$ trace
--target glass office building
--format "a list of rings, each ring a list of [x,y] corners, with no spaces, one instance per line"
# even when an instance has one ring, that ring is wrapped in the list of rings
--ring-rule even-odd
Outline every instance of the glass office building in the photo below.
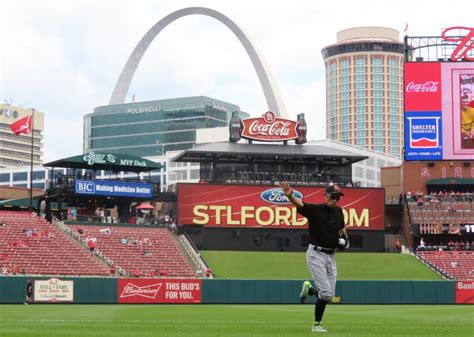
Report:
[[[384,153],[401,158],[403,143],[403,58],[404,46],[399,40],[399,31],[390,28],[378,27],[358,27],[337,32],[337,44],[325,47],[322,51],[326,69],[326,135],[329,139]]]
[[[239,106],[226,102],[203,96],[170,99],[103,106],[95,108],[93,113],[84,116],[84,152],[95,151],[104,151],[122,154],[128,154],[143,157],[150,157],[160,155],[168,151],[177,151],[192,148],[196,141],[196,130],[205,128],[224,127],[228,126],[233,112],[238,112],[241,118],[248,118],[249,114],[241,111]]]

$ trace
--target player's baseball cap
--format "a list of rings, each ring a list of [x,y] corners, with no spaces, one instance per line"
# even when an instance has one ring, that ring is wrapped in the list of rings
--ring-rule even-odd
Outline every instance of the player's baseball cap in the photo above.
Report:
[[[326,188],[326,194],[330,195],[331,196],[336,196],[336,195],[340,196],[344,196],[344,194],[337,185],[331,185]]]

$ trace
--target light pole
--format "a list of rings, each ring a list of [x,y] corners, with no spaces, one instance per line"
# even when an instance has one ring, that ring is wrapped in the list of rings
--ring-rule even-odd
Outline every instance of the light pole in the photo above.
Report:
[[[165,154],[165,148],[164,150],[165,145],[159,141],[156,141],[156,145],[160,145],[161,147],[161,154],[162,158],[160,162],[161,166],[160,171],[160,191],[163,192],[165,191],[164,184],[163,185],[164,175],[164,171],[163,167],[164,167],[166,161]]]
[[[165,154],[165,149],[164,151],[165,147],[165,144],[161,143],[160,141],[156,141],[156,145],[160,145],[161,147],[161,152],[160,154],[164,156]]]

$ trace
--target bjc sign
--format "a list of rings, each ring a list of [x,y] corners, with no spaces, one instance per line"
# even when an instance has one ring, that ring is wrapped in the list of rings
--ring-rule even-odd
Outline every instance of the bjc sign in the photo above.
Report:
[[[441,111],[441,67],[439,63],[405,63],[405,111]]]
[[[201,280],[197,279],[146,279],[133,278],[129,279],[118,279],[118,302],[121,303],[201,303],[201,293],[202,285]]]

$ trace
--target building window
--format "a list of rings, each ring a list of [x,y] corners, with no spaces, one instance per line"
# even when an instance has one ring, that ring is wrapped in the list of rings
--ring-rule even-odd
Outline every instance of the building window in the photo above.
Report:
[[[0,173],[0,182],[10,182],[10,173]]]
[[[25,172],[14,172],[13,175],[13,182],[18,181],[27,181],[27,173]]]

